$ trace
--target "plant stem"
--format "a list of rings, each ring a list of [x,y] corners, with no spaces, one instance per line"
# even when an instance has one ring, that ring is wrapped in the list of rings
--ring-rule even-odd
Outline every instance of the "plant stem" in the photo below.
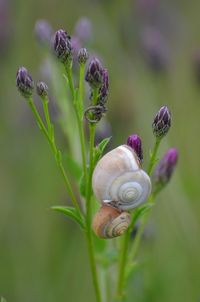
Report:
[[[120,258],[118,275],[117,292],[117,296],[119,299],[123,297],[123,291],[125,280],[126,266],[126,262],[128,258],[128,246],[130,239],[131,233],[137,220],[138,216],[137,210],[135,210],[131,223],[127,231],[124,235],[123,241],[122,242]]]
[[[136,212],[133,219],[131,224],[128,230],[125,234],[123,239],[121,250],[119,267],[118,274],[117,293],[117,297],[120,299],[124,298],[123,297],[123,292],[125,280],[126,267],[127,263],[128,255],[128,247],[129,245],[131,232],[137,220],[137,212]],[[141,220],[142,220],[140,227],[136,236],[130,252],[129,253],[131,261],[133,261],[137,253],[139,246],[142,234],[149,217],[151,210],[148,213],[143,216]],[[149,176],[152,172],[154,167],[159,145],[160,145],[161,140],[160,138],[156,138],[156,139],[153,150],[150,160],[149,166],[147,171],[148,171]],[[152,193],[148,200],[148,202],[149,202],[153,203],[156,195],[155,193]]]
[[[79,137],[80,139],[81,149],[82,163],[83,171],[85,179],[87,179],[87,167],[86,158],[85,143],[85,139],[83,123],[83,98],[84,90],[83,92],[84,72],[84,65],[81,65],[80,68],[79,87],[78,103],[77,103],[74,85],[73,82],[72,73],[72,69],[70,68],[66,68],[67,78],[68,78],[69,86],[73,100],[74,108],[76,116],[78,127]]]
[[[89,172],[87,182],[87,186],[86,207],[86,217],[87,231],[86,235],[87,235],[88,248],[90,263],[93,279],[93,283],[95,290],[96,298],[97,302],[101,302],[101,298],[98,278],[97,271],[94,254],[94,249],[92,239],[91,218],[92,211],[91,206],[92,185],[93,162],[93,150],[94,146],[95,130],[95,126],[94,124],[90,124],[90,155],[89,168]]]
[[[87,236],[88,250],[91,269],[92,274],[93,278],[93,283],[95,291],[96,297],[96,301],[98,302],[102,302],[101,297],[99,283],[96,265],[95,260],[93,243],[92,236],[91,220],[92,216],[91,198],[92,194],[92,177],[94,165],[93,161],[94,153],[94,146],[95,134],[96,124],[94,124],[90,123],[89,128],[90,132],[89,151],[89,169],[87,181],[86,196],[86,222],[87,230],[86,234]],[[94,91],[93,98],[93,104],[96,104],[97,100],[97,91]]]
[[[161,140],[160,138],[156,138],[156,139],[152,153],[150,158],[150,162],[147,170],[147,174],[151,175],[152,172],[155,164],[156,163],[156,159],[157,153]]]
[[[80,209],[75,196],[73,192],[72,188],[65,170],[63,165],[61,155],[55,144],[54,139],[51,138],[40,116],[38,112],[32,99],[30,98],[28,101],[30,107],[34,115],[39,127],[44,134],[50,145],[55,157],[55,159],[59,168],[64,179],[67,190],[68,193],[74,206],[79,214],[81,213],[80,210]]]

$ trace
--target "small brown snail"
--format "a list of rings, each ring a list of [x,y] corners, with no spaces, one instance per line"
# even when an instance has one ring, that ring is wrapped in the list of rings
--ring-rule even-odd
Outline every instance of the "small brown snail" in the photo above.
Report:
[[[132,148],[126,145],[122,145],[105,154],[98,163],[93,173],[92,184],[94,193],[99,201],[101,202],[102,206],[94,218],[93,225],[95,231],[97,235],[103,238],[109,238],[121,235],[128,228],[130,221],[130,214],[122,211],[130,210],[143,204],[147,199],[151,192],[151,180],[145,171],[141,169],[141,165],[136,154]],[[121,217],[125,217],[126,223],[123,224],[123,230],[118,232],[115,228],[115,222],[118,229],[119,220],[115,217],[119,217],[122,215]],[[104,231],[104,229],[102,225],[106,226]],[[108,215],[108,212],[113,214]],[[110,230],[114,228],[114,231]],[[109,225],[109,231],[108,228],[108,223]]]
[[[108,239],[122,235],[127,229],[130,223],[131,218],[129,213],[124,211],[122,212],[115,208],[111,207],[107,205],[102,205],[98,212],[96,214],[93,220],[93,228],[97,236],[102,237],[100,238]]]

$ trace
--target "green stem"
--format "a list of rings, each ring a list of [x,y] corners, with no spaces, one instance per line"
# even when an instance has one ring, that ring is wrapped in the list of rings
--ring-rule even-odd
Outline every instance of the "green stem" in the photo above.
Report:
[[[50,119],[48,104],[49,100],[48,102],[48,98],[42,98],[44,112],[47,126],[49,134],[50,134],[51,140],[52,138],[52,127]]]
[[[131,249],[129,253],[129,259],[132,261],[130,262],[134,261],[135,256],[136,258],[137,253],[141,240],[144,229],[151,213],[152,209],[151,209],[142,217],[140,226],[138,231],[134,239],[134,244],[133,244]],[[155,201],[156,194],[152,193],[149,198],[148,201],[150,203],[154,204],[154,199]]]
[[[92,183],[93,163],[93,151],[94,147],[95,129],[96,128],[94,124],[90,124],[90,153],[89,168],[89,172],[87,182],[86,206],[86,212],[87,236],[88,248],[90,264],[93,278],[93,283],[95,291],[96,297],[97,302],[101,302],[101,298],[99,284],[96,265],[95,260],[93,243],[92,238],[91,220],[92,214],[91,202],[92,188]]]
[[[95,291],[96,299],[97,302],[101,302],[102,301],[100,291],[99,283],[96,264],[95,262],[94,249],[92,237],[92,230],[91,226],[92,210],[91,204],[92,190],[92,177],[94,165],[93,160],[94,162],[94,146],[95,134],[96,124],[90,124],[89,127],[90,132],[89,151],[90,156],[89,161],[89,169],[87,181],[86,196],[86,220],[87,230],[86,234],[87,236],[88,250],[91,269],[92,274],[93,278],[93,283]],[[98,91],[95,90],[93,94],[93,104],[96,104],[97,101]]]
[[[137,209],[134,213],[131,223],[127,231],[124,235],[123,242],[122,242],[120,258],[118,274],[117,293],[117,298],[120,299],[123,297],[123,291],[125,280],[126,267],[126,263],[128,258],[128,247],[130,240],[131,233],[133,229],[138,217],[138,214]]]
[[[69,86],[73,100],[74,107],[78,126],[78,129],[81,147],[82,164],[85,180],[87,177],[87,167],[86,158],[85,143],[85,139],[83,121],[82,119],[83,115],[83,96],[84,92],[83,88],[84,78],[84,65],[81,65],[80,68],[79,88],[78,102],[79,103],[77,103],[75,91],[72,74],[72,69],[70,68],[66,68],[67,78],[68,78]]]
[[[160,138],[156,138],[156,139],[153,150],[151,156],[149,166],[147,170],[147,174],[151,175],[152,172],[155,164],[156,162],[157,153],[161,140]]]
[[[126,266],[128,257],[128,250],[130,239],[131,232],[137,220],[137,211],[134,216],[131,224],[127,232],[125,233],[122,244],[120,258],[118,274],[117,293],[117,297],[120,299],[124,298],[123,297],[123,291],[124,287],[125,279]],[[151,209],[147,214],[143,216],[141,220],[141,224],[137,234],[134,240],[134,244],[133,244],[130,252],[129,253],[131,261],[131,263],[134,259],[138,250],[141,238],[143,232],[148,219],[151,212]],[[148,173],[150,176],[152,172],[154,167],[157,155],[158,150],[161,140],[160,138],[157,138],[155,142],[148,169]],[[149,198],[148,202],[153,202],[156,195],[155,193],[152,193],[150,197]]]
[[[34,115],[39,127],[44,134],[50,145],[55,157],[55,159],[59,168],[64,179],[67,190],[68,193],[74,206],[77,210],[77,211],[80,215],[80,209],[75,196],[73,192],[72,188],[66,173],[63,165],[61,155],[55,144],[54,139],[51,139],[51,138],[40,116],[38,112],[32,99],[30,98],[28,101],[30,107]]]

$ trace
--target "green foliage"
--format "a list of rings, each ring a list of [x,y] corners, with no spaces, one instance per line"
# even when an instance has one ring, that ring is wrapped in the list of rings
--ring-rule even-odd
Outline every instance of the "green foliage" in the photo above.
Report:
[[[108,137],[108,138],[103,139],[98,145],[95,149],[94,156],[94,167],[96,164],[100,159],[101,158],[104,151],[109,142],[110,142],[111,138],[112,137]]]
[[[66,216],[70,218],[76,222],[82,229],[85,229],[85,225],[83,216],[80,215],[75,208],[66,206],[65,207],[63,206],[55,206],[51,207],[52,210],[62,213]]]

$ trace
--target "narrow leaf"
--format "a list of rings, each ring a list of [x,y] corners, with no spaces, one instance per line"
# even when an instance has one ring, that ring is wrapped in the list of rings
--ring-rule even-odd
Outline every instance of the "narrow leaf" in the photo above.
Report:
[[[84,219],[82,215],[81,217],[80,215],[75,208],[66,206],[55,206],[51,207],[51,209],[64,214],[65,215],[69,217],[78,223],[83,230],[85,227]]]
[[[94,157],[94,167],[96,164],[100,159],[106,147],[110,141],[111,139],[111,137],[109,137],[104,139],[98,144],[99,145],[95,148]]]
[[[132,231],[132,229],[134,226],[137,220],[140,218],[146,213],[153,207],[153,204],[149,203],[146,204],[137,209],[135,213],[132,218],[132,220],[130,226],[130,231]]]

